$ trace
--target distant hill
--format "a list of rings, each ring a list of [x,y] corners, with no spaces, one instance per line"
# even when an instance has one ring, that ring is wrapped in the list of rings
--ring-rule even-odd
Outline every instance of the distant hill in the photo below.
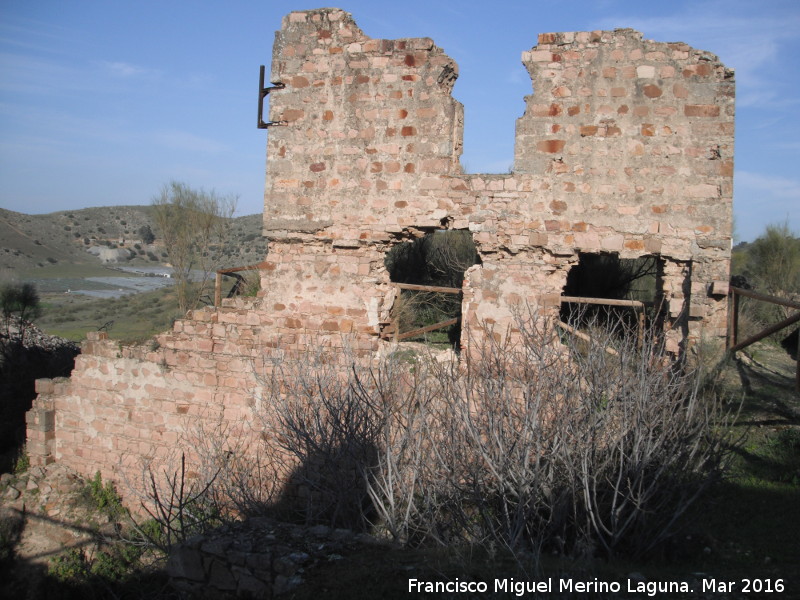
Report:
[[[112,206],[63,211],[40,215],[31,215],[0,209],[0,271],[13,277],[15,273],[20,273],[60,264],[100,264],[101,256],[126,264],[146,263],[151,264],[169,261],[157,237],[153,244],[146,244],[142,238],[142,227],[148,227],[157,236],[152,217],[153,208],[149,206]],[[223,253],[227,265],[238,266],[259,262],[265,257],[267,245],[262,235],[262,215],[256,214],[231,219],[231,234]]]

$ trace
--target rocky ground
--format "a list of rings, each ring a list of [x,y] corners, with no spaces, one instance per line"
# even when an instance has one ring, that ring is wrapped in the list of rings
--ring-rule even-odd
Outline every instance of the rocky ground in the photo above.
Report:
[[[3,519],[9,520],[20,533],[15,550],[16,554],[31,566],[47,566],[49,559],[59,553],[72,548],[91,548],[95,543],[98,532],[109,523],[109,518],[97,512],[86,499],[86,485],[85,481],[65,467],[54,464],[46,467],[34,467],[19,475],[3,474],[0,478],[0,497],[2,501],[1,515]]]
[[[45,467],[33,467],[20,474],[3,474],[0,478],[0,552],[4,555],[0,565],[0,597],[36,600],[51,597],[53,589],[58,587],[58,582],[48,579],[47,575],[53,560],[72,550],[78,550],[91,557],[100,548],[104,536],[113,535],[114,528],[109,517],[93,506],[87,495],[87,485],[85,481],[65,467],[56,464]]]

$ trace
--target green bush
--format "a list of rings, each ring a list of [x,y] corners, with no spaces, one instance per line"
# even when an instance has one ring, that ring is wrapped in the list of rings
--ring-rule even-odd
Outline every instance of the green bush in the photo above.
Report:
[[[41,315],[42,310],[38,293],[35,286],[29,282],[20,284],[8,284],[0,288],[0,311],[3,317],[6,336],[10,334],[10,326],[12,318],[17,318],[22,323],[36,319]],[[20,340],[24,334],[24,327],[20,327],[18,335]]]
[[[18,475],[27,472],[30,467],[30,460],[25,447],[23,446],[20,450],[12,470],[13,474]]]
[[[734,259],[732,263],[732,273],[744,276],[749,284],[758,292],[786,299],[800,299],[800,239],[789,228],[787,223],[777,225],[769,225],[761,236],[751,243],[741,245],[734,253]],[[786,318],[792,313],[792,309],[746,298],[742,302],[742,310],[748,318],[763,326]]]
[[[100,472],[97,471],[94,478],[87,484],[86,494],[97,509],[105,513],[112,518],[117,518],[125,513],[121,498],[117,492],[113,483],[109,482],[103,483]]]
[[[51,559],[48,571],[49,575],[53,577],[61,583],[77,583],[87,579],[90,572],[90,566],[87,557],[82,549],[73,548],[67,552],[56,556]]]

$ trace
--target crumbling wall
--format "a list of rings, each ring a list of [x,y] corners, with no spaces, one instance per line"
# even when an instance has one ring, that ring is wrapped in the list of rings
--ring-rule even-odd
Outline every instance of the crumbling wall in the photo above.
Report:
[[[499,332],[512,327],[515,304],[556,307],[568,272],[582,252],[610,252],[625,258],[656,255],[665,260],[660,293],[667,315],[667,347],[674,353],[705,336],[719,342],[724,334],[731,232],[734,96],[733,74],[714,56],[683,44],[648,41],[632,29],[540,35],[538,46],[522,54],[534,86],[517,126],[514,172],[507,175],[465,175],[459,166],[463,110],[450,94],[457,66],[428,39],[374,40],[367,38],[344,11],[326,9],[290,13],[276,37],[271,79],[286,86],[270,95],[270,118],[265,205],[265,232],[271,239],[272,270],[264,276],[267,305],[313,331],[331,312],[342,308],[355,318],[343,320],[346,329],[376,336],[379,325],[374,315],[386,313],[388,275],[381,260],[389,246],[440,227],[471,230],[484,263],[471,269],[465,284],[464,323],[478,337],[487,324]],[[325,261],[342,265],[333,270]]]
[[[39,395],[29,415],[28,448],[33,462],[61,461],[89,476],[99,469],[105,478],[135,480],[147,461],[162,459],[191,443],[187,431],[235,431],[244,444],[260,435],[252,413],[269,352],[346,343],[367,360],[386,343],[378,337],[394,298],[383,259],[391,247],[440,228],[470,230],[483,262],[468,269],[464,284],[462,345],[471,337],[513,335],[514,311],[523,306],[556,312],[568,274],[582,253],[616,253],[623,258],[657,255],[661,262],[658,280],[668,350],[679,355],[704,338],[723,343],[731,234],[734,87],[732,74],[714,56],[682,44],[646,41],[634,30],[541,34],[538,46],[522,54],[534,86],[517,126],[514,172],[507,174],[464,174],[459,163],[463,110],[451,94],[457,71],[455,63],[429,39],[377,40],[367,37],[344,10],[322,9],[289,13],[276,35],[271,80],[284,85],[270,94],[264,229],[271,242],[262,277],[262,296],[255,301],[228,301],[223,308],[196,311],[145,346],[124,348],[95,334],[86,342],[70,381],[40,382]]]

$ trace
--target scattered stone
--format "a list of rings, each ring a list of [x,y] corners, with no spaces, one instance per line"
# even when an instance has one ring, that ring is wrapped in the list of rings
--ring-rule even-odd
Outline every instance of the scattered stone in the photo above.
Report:
[[[288,592],[304,583],[303,574],[316,566],[334,561],[344,561],[351,554],[376,543],[374,538],[345,529],[333,529],[323,525],[305,527],[285,523],[262,517],[224,527],[203,536],[195,536],[175,549],[170,556],[166,568],[174,587],[189,594],[200,593],[223,597],[234,593],[255,598],[267,598]],[[331,540],[320,544],[320,539]]]

